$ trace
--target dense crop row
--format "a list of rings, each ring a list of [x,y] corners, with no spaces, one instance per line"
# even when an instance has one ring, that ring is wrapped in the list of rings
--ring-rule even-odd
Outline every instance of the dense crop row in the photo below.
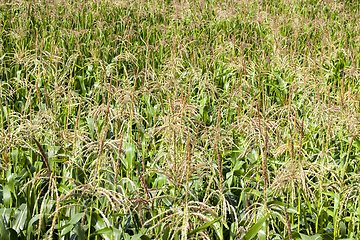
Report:
[[[2,239],[236,239],[360,239],[359,173],[360,147],[359,103],[360,49],[359,3],[355,1],[269,0],[255,1],[214,1],[116,0],[112,1],[86,0],[78,1],[0,0],[0,235]]]

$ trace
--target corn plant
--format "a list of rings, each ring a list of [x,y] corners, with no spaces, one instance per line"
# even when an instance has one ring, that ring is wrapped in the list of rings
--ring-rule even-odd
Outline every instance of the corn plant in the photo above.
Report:
[[[261,1],[222,0],[178,1],[152,0],[80,1],[0,0],[0,235],[2,239],[120,239],[128,240],[167,239],[261,239],[360,239],[359,171],[360,149],[359,124],[360,28],[358,23],[360,4],[356,1],[344,0],[312,1],[289,0]]]

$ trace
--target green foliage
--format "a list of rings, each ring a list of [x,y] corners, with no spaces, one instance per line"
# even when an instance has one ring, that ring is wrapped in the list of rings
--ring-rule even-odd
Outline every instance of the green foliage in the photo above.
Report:
[[[359,5],[357,1],[237,1],[173,1],[157,0],[80,1],[0,0],[0,239],[121,239],[130,240],[163,239],[360,239],[359,170],[359,90],[360,48]]]

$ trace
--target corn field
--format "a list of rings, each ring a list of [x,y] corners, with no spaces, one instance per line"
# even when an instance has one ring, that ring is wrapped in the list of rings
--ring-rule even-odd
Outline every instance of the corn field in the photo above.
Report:
[[[360,1],[348,0],[122,0],[0,0],[0,239],[129,240],[183,240],[187,239],[228,240],[242,239],[277,240],[360,239],[360,18]]]

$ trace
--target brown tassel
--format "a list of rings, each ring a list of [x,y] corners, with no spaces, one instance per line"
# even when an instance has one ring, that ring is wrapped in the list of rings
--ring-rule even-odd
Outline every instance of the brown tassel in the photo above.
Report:
[[[44,151],[40,144],[36,139],[32,137],[31,139],[34,141],[38,148],[42,157],[43,161],[44,161],[47,168],[48,173],[51,174],[51,170],[48,162],[47,156],[46,156]]]

